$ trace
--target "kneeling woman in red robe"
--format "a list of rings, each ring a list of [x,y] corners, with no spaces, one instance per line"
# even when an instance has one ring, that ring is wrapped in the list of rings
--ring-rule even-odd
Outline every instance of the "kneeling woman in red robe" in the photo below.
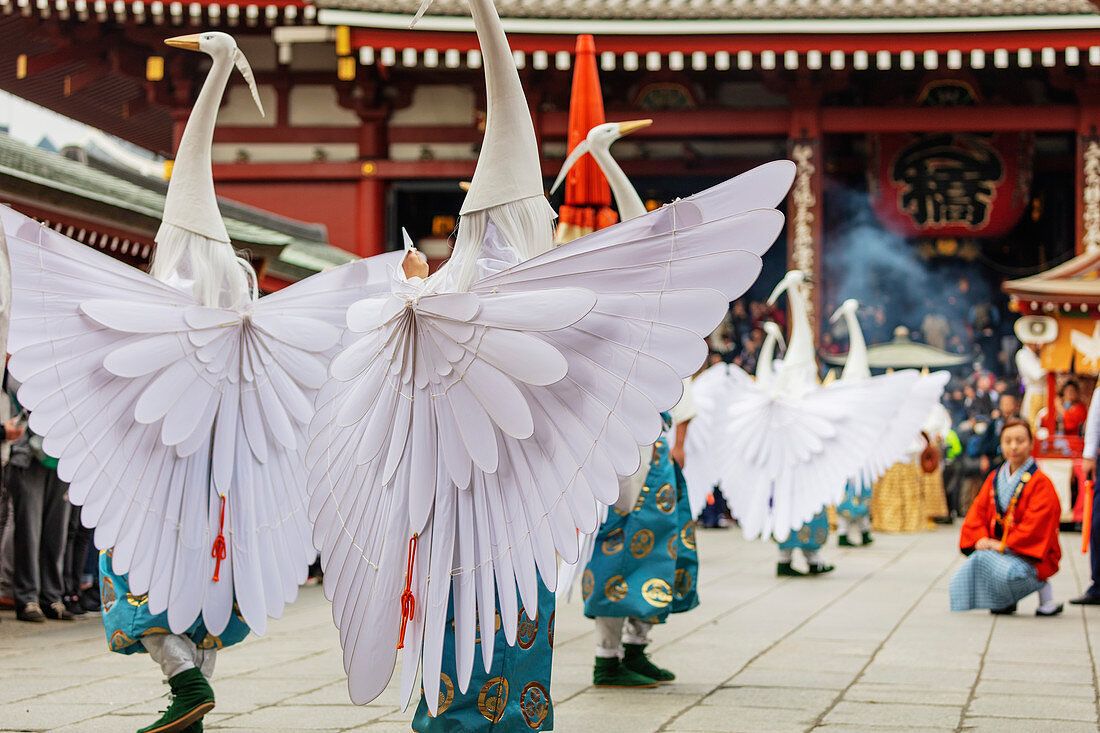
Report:
[[[1019,600],[1034,592],[1039,591],[1038,616],[1053,616],[1063,611],[1063,604],[1054,602],[1052,589],[1047,579],[1057,572],[1061,553],[1059,538],[1060,501],[1049,478],[1041,472],[1031,457],[1032,437],[1030,426],[1025,421],[1013,418],[1005,422],[1000,438],[1005,463],[988,477],[971,506],[961,530],[960,549],[969,558],[950,581],[951,611],[985,608],[996,614],[1013,614]]]

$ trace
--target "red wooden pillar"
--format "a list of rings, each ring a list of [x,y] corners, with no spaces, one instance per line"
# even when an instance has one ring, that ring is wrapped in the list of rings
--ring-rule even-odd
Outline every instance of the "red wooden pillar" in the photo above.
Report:
[[[797,166],[795,179],[788,199],[787,218],[788,267],[802,271],[810,278],[802,286],[808,307],[812,330],[816,342],[822,317],[821,261],[823,234],[823,170],[820,110],[815,101],[808,106],[803,99],[803,105],[792,110],[790,131],[788,141],[788,154]]]
[[[381,110],[359,112],[362,121],[359,140],[360,178],[356,185],[356,233],[355,254],[366,257],[381,253],[385,250],[386,214],[386,186],[384,181],[377,177],[378,169],[377,161],[388,157],[387,131],[388,127],[388,112]]]
[[[1077,131],[1075,186],[1076,214],[1075,241],[1077,253],[1100,249],[1100,96],[1094,88],[1080,91],[1082,103]]]

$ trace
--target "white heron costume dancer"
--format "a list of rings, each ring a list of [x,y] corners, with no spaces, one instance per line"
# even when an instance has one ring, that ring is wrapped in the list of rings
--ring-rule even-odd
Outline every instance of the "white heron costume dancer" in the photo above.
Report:
[[[556,587],[557,555],[574,562],[578,553],[576,533],[596,531],[600,509],[618,499],[618,475],[632,475],[640,465],[639,446],[654,443],[662,428],[659,412],[677,404],[683,382],[706,358],[705,336],[721,321],[729,300],[743,292],[760,271],[760,254],[775,241],[784,217],[772,207],[791,185],[793,165],[785,161],[764,166],[688,199],[537,255],[550,246],[550,208],[542,193],[537,148],[522,89],[497,14],[488,0],[470,0],[486,69],[489,107],[485,144],[465,203],[453,258],[424,281],[396,279],[391,293],[358,301],[346,315],[356,339],[332,362],[332,379],[321,392],[309,455],[315,538],[322,551],[326,592],[333,601],[353,701],[364,704],[381,694],[392,677],[398,648],[404,648],[400,699],[409,701],[421,670],[428,715],[439,711],[445,640],[452,628],[457,692],[466,693],[479,649],[484,669],[491,665],[496,637],[476,630],[494,628],[498,606],[506,644],[516,643],[520,607],[537,608],[539,577],[550,591]],[[489,714],[500,710],[499,685],[486,691],[495,700]]]
[[[166,714],[146,731],[199,730],[201,716],[213,707],[213,694],[199,669],[212,671],[214,649],[265,629],[268,616],[276,619],[293,599],[315,556],[306,515],[305,463],[306,426],[329,359],[336,351],[346,308],[375,282],[388,283],[385,258],[349,264],[257,300],[252,269],[236,258],[214,196],[210,151],[216,115],[230,73],[239,68],[259,105],[251,70],[232,38],[220,32],[172,38],[171,45],[210,54],[214,62],[183,133],[166,200],[151,276],[64,237],[7,208],[0,209],[13,273],[12,374],[22,383],[18,398],[31,412],[30,427],[44,438],[43,451],[59,459],[58,471],[102,551],[104,617],[110,649],[125,653],[148,650],[167,675],[175,696]]]
[[[634,475],[620,479],[614,515],[603,517],[597,534],[584,537],[580,562],[568,568],[562,580],[570,583],[577,567],[585,565],[582,587],[586,615],[595,619],[596,653],[593,680],[596,687],[650,687],[675,680],[675,674],[652,663],[646,653],[652,626],[672,613],[686,612],[697,605],[698,562],[694,538],[694,515],[689,506],[686,485],[679,470],[689,423],[696,415],[689,379],[685,379],[683,399],[668,413],[668,430],[673,433],[642,449],[642,465]],[[645,214],[645,204],[611,154],[610,146],[623,136],[651,124],[650,119],[594,126],[568,156],[550,192],[554,192],[585,153],[590,153],[609,182],[622,222]],[[601,554],[592,553],[596,543],[602,546]]]
[[[900,427],[914,434],[924,417],[923,413],[910,425],[899,425],[910,413],[902,408],[919,376],[915,371],[903,371],[858,382],[834,383],[823,387],[817,384],[815,356],[807,313],[798,287],[803,279],[802,272],[790,271],[770,296],[773,303],[783,291],[789,293],[791,320],[790,345],[771,382],[760,386],[734,367],[729,370],[744,382],[741,389],[730,390],[730,401],[726,406],[727,419],[718,457],[724,487],[728,487],[730,504],[748,538],[772,536],[781,543],[827,506],[842,499],[847,478],[870,466],[888,465],[905,447],[883,437]]]

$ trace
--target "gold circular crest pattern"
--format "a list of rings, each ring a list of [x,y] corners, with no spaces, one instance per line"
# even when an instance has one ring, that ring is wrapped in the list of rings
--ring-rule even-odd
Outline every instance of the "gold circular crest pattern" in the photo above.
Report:
[[[808,525],[804,525],[798,532],[796,536],[798,541],[803,544],[808,543],[811,538],[811,530]]]
[[[677,534],[673,533],[669,540],[667,549],[670,556],[675,561],[678,557],[678,550],[679,538]]]
[[[632,536],[630,547],[630,552],[636,559],[641,559],[647,556],[652,550],[655,542],[654,533],[648,529],[641,529]]]
[[[642,594],[645,600],[651,605],[655,607],[661,608],[670,604],[673,599],[671,589],[667,581],[659,578],[652,578],[644,582],[642,589]]]
[[[450,677],[445,673],[441,673],[439,678],[444,688],[439,691],[439,698],[438,703],[437,716],[445,712],[453,702],[455,691],[454,685]]]
[[[550,707],[550,697],[545,687],[537,681],[531,681],[523,689],[521,693],[520,704],[522,715],[529,728],[537,730],[548,715]]]
[[[594,576],[591,570],[586,569],[582,575],[581,587],[582,599],[586,600],[591,596],[594,589]]]
[[[693,579],[690,573],[685,568],[680,568],[675,571],[674,588],[676,598],[681,599],[689,594],[693,586]]]
[[[126,600],[131,606],[140,607],[148,602],[148,594],[143,594],[136,596],[130,593],[126,593]]]
[[[110,637],[110,647],[112,651],[119,651],[134,643],[134,640],[120,630],[116,630]]]
[[[613,602],[617,602],[623,599],[628,594],[628,585],[622,575],[615,575],[606,582],[604,590],[606,597]]]
[[[493,723],[499,722],[504,715],[509,689],[508,681],[502,675],[489,680],[483,685],[479,694],[478,703],[479,710],[486,719]]]
[[[669,484],[664,484],[656,491],[655,501],[657,506],[660,511],[667,514],[672,512],[675,507],[675,493],[673,487]]]
[[[554,646],[554,629],[556,610],[551,613],[548,622],[548,644],[552,650]]]
[[[103,611],[106,612],[110,611],[116,601],[116,596],[113,581],[109,576],[103,576],[101,584],[101,600]]]
[[[661,450],[663,448],[664,444],[663,440],[659,440],[654,443],[651,459],[651,465],[656,465],[659,461]]]
[[[538,624],[537,617],[533,620],[527,615],[525,610],[521,609],[517,625],[516,641],[522,650],[526,650],[530,648],[537,637],[538,631]]]
[[[814,535],[814,539],[815,543],[822,546],[826,543],[828,535],[828,531],[825,527],[820,527],[815,530]]]
[[[608,534],[601,546],[602,552],[606,555],[612,555],[622,551],[624,544],[624,532],[622,528],[617,528]]]
[[[690,520],[681,528],[680,535],[681,540],[686,547],[691,550],[696,550],[696,524],[694,520]]]

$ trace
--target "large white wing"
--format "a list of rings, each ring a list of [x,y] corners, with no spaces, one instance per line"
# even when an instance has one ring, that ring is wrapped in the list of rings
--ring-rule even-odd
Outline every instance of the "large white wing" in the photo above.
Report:
[[[574,242],[475,283],[469,293],[427,294],[399,282],[391,295],[358,302],[348,313],[349,328],[361,336],[332,362],[332,380],[321,392],[308,455],[316,545],[322,549],[326,594],[333,600],[353,702],[364,703],[381,693],[393,673],[406,584],[414,603],[406,603],[402,698],[411,698],[421,656],[428,708],[435,710],[449,594],[453,587],[458,684],[465,691],[472,671],[478,620],[491,629],[498,601],[508,644],[514,642],[519,598],[527,608],[536,605],[538,575],[554,590],[557,556],[575,562],[579,551],[577,534],[596,531],[601,508],[618,497],[617,475],[631,475],[639,465],[638,446],[652,443],[661,433],[660,411],[673,407],[682,393],[682,378],[693,373],[707,354],[703,339],[759,273],[759,256],[777,237],[784,218],[774,209],[743,211],[733,199],[716,208],[724,218],[708,220],[714,198],[688,199]],[[774,207],[785,195],[793,176],[793,165],[779,164],[749,175],[752,206]],[[492,656],[492,634],[482,634],[479,647],[487,668]]]
[[[698,517],[712,488],[722,482],[722,469],[719,453],[724,447],[722,443],[726,422],[726,411],[734,393],[745,382],[752,383],[752,379],[740,369],[723,362],[710,367],[695,378],[691,385],[696,407],[696,414],[691,423],[685,443],[686,464],[683,470],[693,517]]]
[[[4,208],[1,212],[14,276],[11,373],[21,382],[19,398],[31,412],[30,427],[43,437],[43,450],[59,459],[58,475],[70,483],[70,499],[83,507],[82,520],[95,530],[96,546],[113,549],[114,569],[128,575],[134,594],[148,593],[151,612],[167,611],[172,631],[184,630],[200,615],[215,635],[225,629],[236,601],[245,620],[258,634],[293,599],[314,555],[305,507],[304,439],[315,393],[324,380],[327,360],[338,344],[345,309],[371,280],[386,281],[385,263],[364,260],[288,288],[242,312],[203,307],[191,296]]]
[[[888,406],[901,404],[920,377],[916,371],[905,371],[857,382],[835,383],[825,388],[816,388],[797,399],[783,397],[744,379],[740,388],[730,392],[724,435],[718,459],[722,464],[722,488],[747,538],[772,536],[781,542],[828,504],[837,501],[849,476],[856,475],[890,425],[897,411]]]

